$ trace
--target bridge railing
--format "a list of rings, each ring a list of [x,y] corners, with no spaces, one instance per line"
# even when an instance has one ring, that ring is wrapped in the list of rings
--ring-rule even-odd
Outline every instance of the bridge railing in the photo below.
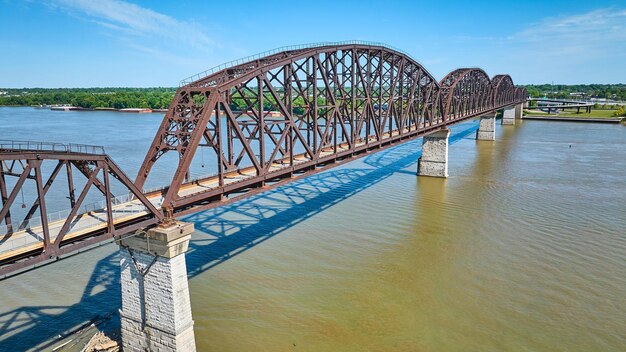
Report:
[[[327,42],[321,42],[287,46],[280,47],[234,60],[218,65],[206,70],[186,78],[180,81],[180,87],[186,85],[224,69],[262,58],[267,56],[276,54],[285,51],[290,51],[308,49],[330,46],[355,45],[362,45],[388,48],[412,58],[414,60],[419,63],[420,62],[404,51],[384,43],[368,41],[351,40],[353,41]]]
[[[51,142],[33,141],[2,140],[1,140],[0,141],[0,150],[36,151],[69,152],[88,154],[105,154],[105,150],[103,146],[70,143],[68,144]]]
[[[42,235],[40,234],[42,225],[41,218],[37,217],[28,220],[23,226],[21,224],[7,225],[0,226],[0,253],[9,251],[35,243],[43,241]],[[100,225],[107,225],[107,209],[106,202],[103,200],[98,202],[82,205],[79,212],[75,217],[74,223],[69,232],[74,232]],[[113,209],[113,219],[135,214],[148,210],[139,201],[135,202],[136,198],[131,194],[126,194],[111,199],[111,205],[114,207],[125,204],[129,205],[123,209]],[[59,221],[65,221],[70,215],[71,209],[64,210],[47,214],[47,220],[49,225]],[[29,234],[14,238],[9,237],[7,241],[2,241],[10,232],[17,233],[25,232]],[[56,237],[56,233],[51,233],[51,237]],[[19,227],[23,227],[20,231]]]

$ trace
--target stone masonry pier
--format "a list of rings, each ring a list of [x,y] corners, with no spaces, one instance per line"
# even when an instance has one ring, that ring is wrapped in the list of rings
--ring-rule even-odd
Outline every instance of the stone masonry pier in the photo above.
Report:
[[[478,140],[488,140],[493,141],[495,140],[496,118],[496,114],[495,112],[487,114],[480,117],[479,128],[477,131],[476,138]]]
[[[448,140],[451,130],[447,129],[440,130],[423,137],[422,154],[418,162],[418,170],[417,175],[422,176],[440,177],[444,178],[448,177]]]
[[[196,351],[185,258],[185,254],[194,226],[190,223],[176,222],[167,227],[156,227],[135,236],[128,237],[119,241],[120,253],[122,301],[121,318],[122,344],[124,351]]]

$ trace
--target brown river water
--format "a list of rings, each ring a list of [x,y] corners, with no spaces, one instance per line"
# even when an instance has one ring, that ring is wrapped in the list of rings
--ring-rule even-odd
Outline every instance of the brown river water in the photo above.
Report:
[[[187,257],[197,350],[201,351],[626,351],[626,126],[604,124],[524,121],[515,126],[498,126],[496,142],[474,141],[475,121],[454,126],[451,138],[449,179],[417,178],[415,173],[422,140],[411,141],[240,202],[185,218],[197,227]],[[52,349],[57,336],[110,313],[116,323],[120,300],[116,247],[112,244],[0,282],[0,351]],[[104,144],[114,159],[133,176],[163,115],[138,116],[106,112],[58,112],[0,108],[0,139],[40,139]],[[129,123],[136,132],[125,135],[115,132],[120,123]],[[27,130],[18,115],[32,119]],[[131,140],[134,151],[119,147]],[[63,130],[52,127],[63,123]]]

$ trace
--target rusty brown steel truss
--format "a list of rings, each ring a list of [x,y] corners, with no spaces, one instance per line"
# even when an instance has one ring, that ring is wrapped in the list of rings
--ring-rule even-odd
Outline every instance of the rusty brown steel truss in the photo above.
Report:
[[[372,149],[490,111],[523,101],[526,97],[525,90],[516,88],[508,75],[497,75],[492,81],[481,69],[463,69],[454,71],[439,83],[416,60],[389,48],[363,45],[333,45],[289,51],[284,51],[222,70],[183,86],[178,91],[140,169],[136,182],[139,187],[143,186],[154,164],[164,154],[171,151],[178,153],[179,164],[165,196],[164,207],[171,216],[207,197],[220,196],[229,191],[223,177],[229,173],[245,169],[243,164],[254,172],[256,177],[248,180],[249,184],[262,184],[264,180],[283,177],[299,170],[307,170],[324,163]],[[195,194],[180,195],[179,190],[189,179],[189,168],[199,146],[210,147],[215,155],[218,187]]]
[[[123,234],[137,229],[138,225],[153,224],[165,218],[188,214],[239,199],[253,193],[358,157],[372,151],[423,135],[451,124],[526,101],[526,90],[515,87],[509,75],[498,75],[491,79],[482,69],[470,68],[455,70],[438,82],[422,65],[407,55],[384,46],[359,44],[335,44],[286,50],[227,67],[184,85],[179,88],[147,153],[134,183],[129,181],[105,154],[84,159],[89,166],[80,171],[87,176],[100,171],[114,175],[150,210],[143,220],[125,224],[111,223],[89,241]],[[178,155],[176,169],[166,187],[159,191],[161,211],[155,209],[142,190],[154,166],[167,152]],[[59,160],[59,168],[75,163],[56,154],[42,154],[36,159],[33,154],[5,151],[0,153],[0,161],[19,160],[26,166],[21,174],[5,168],[0,174],[27,178],[42,160],[50,159]],[[210,151],[213,175],[197,179],[191,177],[190,168],[199,149]],[[48,241],[39,255],[54,257],[64,250],[62,237],[53,243]],[[15,188],[9,196],[2,187],[3,206],[0,218],[8,225],[12,222],[6,210],[15,199]],[[106,193],[106,177],[101,181],[93,181],[93,185]],[[43,195],[38,206],[43,217],[45,210]],[[45,194],[45,185],[38,180],[41,191]],[[0,271],[14,270],[9,265]]]
[[[0,264],[10,263],[11,265],[0,267],[0,277],[12,272],[63,256],[112,238],[153,224],[163,219],[162,212],[153,205],[142,192],[107,155],[47,150],[28,150],[4,149],[0,148],[0,194],[2,201],[0,216],[4,223],[0,237],[0,247],[9,241],[24,240],[27,244],[11,252],[11,257],[6,257],[4,253],[0,253]],[[118,181],[129,195],[126,199],[142,205],[142,213],[130,219],[117,222],[113,221],[114,197],[111,191],[111,179]],[[56,183],[63,183],[68,195],[69,209],[56,227],[51,226],[46,199],[46,194]],[[23,188],[28,180],[34,184],[34,200],[21,220],[17,222],[13,218],[10,210],[21,197],[22,208],[28,208],[24,201]],[[81,213],[86,196],[93,188],[103,196],[103,213],[99,215],[93,212]],[[77,232],[68,237],[70,228],[92,216],[100,216],[104,220],[96,222],[103,226],[89,226],[93,230],[86,233]],[[8,177],[16,178],[10,191],[8,189]],[[77,171],[84,181],[80,184],[75,183]],[[44,178],[44,169],[47,165],[51,172]],[[31,241],[34,236],[39,237],[39,241]],[[75,186],[79,186],[79,193],[75,192]],[[33,219],[37,225],[32,225]]]

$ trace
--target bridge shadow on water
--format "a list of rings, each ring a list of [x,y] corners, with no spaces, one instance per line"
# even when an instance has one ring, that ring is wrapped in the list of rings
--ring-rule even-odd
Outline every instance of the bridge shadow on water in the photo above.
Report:
[[[310,176],[274,190],[262,193],[233,204],[189,216],[182,220],[194,222],[196,230],[207,234],[212,238],[192,241],[186,258],[189,277],[193,277],[247,250],[297,224],[368,188],[386,179],[396,173],[408,173],[415,176],[416,170],[407,171],[403,169],[415,163],[421,154],[420,140],[411,142],[375,153],[364,158],[362,163],[370,167],[358,168],[341,167]],[[474,134],[478,126],[472,125],[469,129],[466,124],[456,127],[466,127],[450,136],[450,143],[454,143],[470,134]]]
[[[421,153],[421,138],[367,156],[355,163],[361,163],[353,167],[349,164],[325,171],[231,204],[189,216],[181,219],[195,224],[196,230],[205,234],[192,239],[186,258],[187,262],[188,276],[192,278],[279,234],[289,228],[382,181],[397,173],[416,173],[404,169],[415,164]],[[56,341],[59,334],[73,330],[87,323],[107,318],[110,326],[119,327],[119,316],[116,311],[121,307],[119,283],[119,266],[117,253],[112,253],[98,262],[78,302],[70,306],[37,306],[23,307],[0,314],[0,351],[50,348]],[[453,127],[450,144],[476,132],[477,126],[476,122],[466,122]]]

